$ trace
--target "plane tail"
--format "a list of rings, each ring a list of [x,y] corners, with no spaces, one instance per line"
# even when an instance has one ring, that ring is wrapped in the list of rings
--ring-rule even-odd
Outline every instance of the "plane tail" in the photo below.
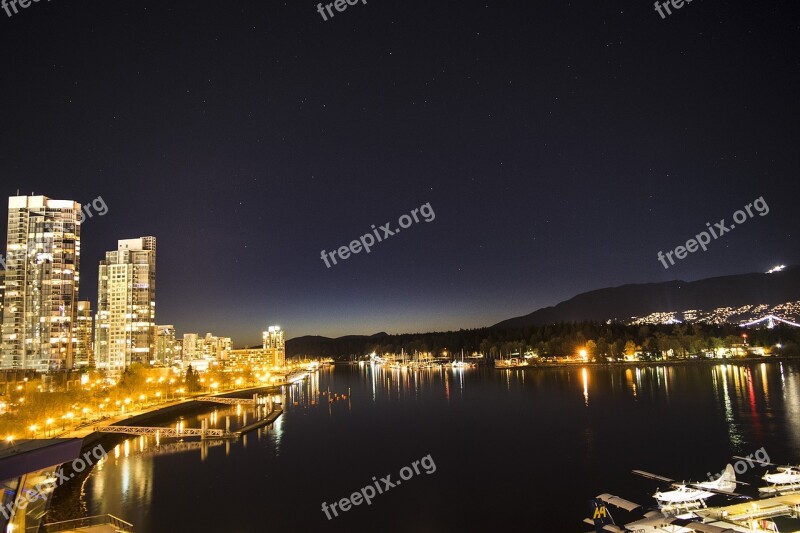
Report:
[[[612,517],[605,504],[600,500],[595,498],[590,501],[590,507],[591,519],[594,524],[596,533],[604,533],[610,530],[604,528],[609,525],[615,525]]]
[[[731,464],[728,464],[725,469],[723,473],[716,481],[717,489],[723,491],[728,492],[732,492],[736,487],[736,474],[734,468]]]

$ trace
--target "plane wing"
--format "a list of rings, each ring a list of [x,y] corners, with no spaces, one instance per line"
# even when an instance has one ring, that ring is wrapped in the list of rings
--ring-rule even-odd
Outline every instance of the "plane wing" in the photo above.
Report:
[[[625,510],[630,512],[634,512],[638,511],[642,509],[641,505],[607,493],[605,493],[598,496],[596,498],[606,503]]]
[[[761,466],[773,466],[778,467],[784,465],[779,465],[774,463],[756,460],[752,457],[734,456],[732,458],[739,460],[742,460],[749,463],[754,464]]]
[[[665,483],[674,483],[676,480],[648,472],[640,470],[633,470],[632,473],[650,479],[661,481]]]

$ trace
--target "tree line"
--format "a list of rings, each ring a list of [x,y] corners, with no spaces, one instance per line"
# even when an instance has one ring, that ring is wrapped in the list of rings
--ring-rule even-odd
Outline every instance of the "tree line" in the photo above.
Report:
[[[340,360],[362,357],[374,351],[379,354],[404,352],[410,354],[417,352],[464,354],[480,353],[489,358],[516,356],[532,353],[541,358],[552,358],[576,355],[583,349],[591,359],[602,361],[637,353],[641,359],[662,359],[668,356],[682,358],[705,353],[721,354],[744,342],[743,334],[747,334],[747,344],[751,347],[769,347],[776,355],[800,355],[800,329],[784,325],[769,329],[744,329],[732,324],[717,325],[699,324],[643,325],[639,326],[591,321],[567,322],[515,329],[484,328],[444,332],[393,335],[381,334],[365,337],[352,336],[339,339],[322,339],[312,344],[305,342],[293,350],[289,341],[289,355],[303,355],[329,357]]]

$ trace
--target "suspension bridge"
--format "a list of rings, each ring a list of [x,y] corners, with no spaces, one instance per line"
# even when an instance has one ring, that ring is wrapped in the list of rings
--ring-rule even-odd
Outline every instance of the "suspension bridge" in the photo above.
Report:
[[[776,323],[781,323],[789,325],[795,327],[800,327],[800,324],[770,314],[763,317],[759,319],[749,322],[740,324],[740,326],[745,327],[749,327],[759,325],[765,323],[767,328],[772,329],[776,326]]]

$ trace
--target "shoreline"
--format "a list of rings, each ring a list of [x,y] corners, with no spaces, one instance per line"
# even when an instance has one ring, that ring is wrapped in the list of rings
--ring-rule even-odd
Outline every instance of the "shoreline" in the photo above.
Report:
[[[664,366],[707,365],[743,365],[775,362],[800,361],[800,356],[772,356],[768,357],[725,359],[688,359],[653,361],[624,361],[599,363],[601,362],[570,362],[538,363],[522,366],[494,367],[495,370],[519,370],[576,367],[615,367],[626,368]]]
[[[259,392],[266,394],[278,393],[283,385],[268,385],[207,395],[201,395],[155,406],[136,412],[103,420],[81,429],[61,436],[58,438],[82,438],[81,454],[89,452],[99,445],[108,453],[120,442],[133,437],[130,435],[96,432],[93,427],[101,425],[150,425],[163,423],[175,417],[214,409],[216,404],[197,400],[198,397],[240,397],[244,394]],[[73,471],[71,463],[65,463],[61,468],[69,479],[54,490],[48,514],[47,523],[84,517],[81,500],[82,486],[94,470],[94,465],[79,472]],[[270,422],[274,421],[284,411],[280,408]]]
[[[60,438],[82,438],[82,453],[91,449],[100,444],[122,440],[131,436],[107,433],[100,433],[93,430],[95,426],[132,425],[136,426],[161,423],[176,416],[203,411],[213,407],[213,403],[198,401],[197,397],[236,397],[246,393],[252,393],[259,391],[265,394],[279,392],[282,385],[268,385],[207,395],[203,395],[163,404],[125,415],[118,416],[103,420],[84,428],[59,437]]]

